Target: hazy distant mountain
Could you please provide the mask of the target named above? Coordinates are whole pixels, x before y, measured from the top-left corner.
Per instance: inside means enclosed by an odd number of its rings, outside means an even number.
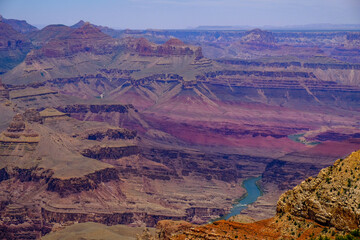
[[[264,26],[250,26],[246,25],[232,26],[199,26],[194,29],[201,30],[249,30],[255,28],[260,28],[266,30],[360,30],[360,24],[329,24],[323,23],[321,24],[315,24],[299,25],[277,26],[266,25]]]
[[[273,26],[264,26],[263,28],[268,30],[272,29],[275,30],[273,29],[283,30],[281,29],[288,30],[360,30],[360,24],[332,24],[323,23],[319,24],[315,24],[299,25],[292,25],[279,27]]]
[[[198,30],[248,30],[253,29],[256,27],[246,25],[243,25],[239,26],[199,26],[194,29]]]
[[[110,28],[106,26],[94,25],[93,23],[93,27],[94,26],[100,30],[104,33],[109,35],[113,37],[118,37],[122,32],[122,30],[117,30]],[[80,28],[86,24],[86,22],[82,20],[81,20],[75,24],[69,27],[74,29],[76,28]]]
[[[0,14],[0,21],[1,21],[8,24],[17,31],[22,33],[26,33],[38,30],[36,27],[29,24],[24,20],[11,19],[7,19],[3,18]]]

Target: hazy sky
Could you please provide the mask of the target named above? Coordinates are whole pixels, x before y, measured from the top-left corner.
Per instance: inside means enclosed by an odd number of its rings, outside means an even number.
[[[255,26],[272,25],[276,26],[309,24],[318,23],[347,24],[360,24],[360,0],[0,0],[0,14],[7,18],[23,19],[34,25],[45,25],[57,23],[72,25],[82,19],[98,25],[102,25],[120,29],[128,28],[135,29],[158,28],[180,28],[195,27],[201,25],[214,25],[221,26],[248,25]]]

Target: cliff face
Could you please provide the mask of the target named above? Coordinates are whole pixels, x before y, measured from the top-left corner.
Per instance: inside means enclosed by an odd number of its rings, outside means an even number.
[[[337,160],[334,165],[322,170],[316,178],[309,178],[293,189],[283,194],[280,198],[277,205],[277,210],[278,214],[285,213],[290,213],[291,215],[313,220],[325,226],[332,226],[340,230],[346,230],[355,229],[360,227],[360,178],[359,174],[360,164],[360,151],[356,151],[346,158]]]
[[[82,177],[75,177],[68,179],[51,178],[48,183],[47,187],[47,191],[57,192],[63,197],[67,195],[75,193],[79,193],[83,191],[87,191],[92,190],[97,188],[100,183],[104,182],[108,182],[114,180],[119,180],[118,173],[115,168],[108,168],[86,175]]]
[[[155,44],[150,42],[144,38],[135,39],[129,38],[124,40],[126,43],[127,48],[138,53],[141,56],[167,57],[172,56],[192,56],[194,55],[197,60],[201,59],[203,56],[200,48],[185,44],[181,41],[177,39],[170,39],[165,43],[161,45]]]

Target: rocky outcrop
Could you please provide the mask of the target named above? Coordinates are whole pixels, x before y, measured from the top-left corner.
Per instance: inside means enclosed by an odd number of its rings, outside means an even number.
[[[193,207],[186,209],[187,220],[193,222],[193,223],[197,223],[196,218],[197,220],[197,217],[200,221],[198,223],[203,223],[205,219],[206,220],[210,221],[218,216],[224,216],[226,213],[225,209],[218,208],[214,208],[196,207]]]
[[[114,147],[108,146],[110,147],[104,146],[105,147],[97,146],[91,147],[93,148],[83,150],[82,153],[83,156],[99,160],[106,159],[118,159],[127,156],[138,154],[140,151],[138,146],[132,146]]]
[[[109,213],[76,213],[62,212],[51,210],[53,209],[42,208],[42,215],[43,219],[47,222],[55,222],[59,223],[74,222],[80,222],[78,223],[87,222],[95,222],[102,223],[107,225],[126,224],[124,225],[136,224],[136,222],[140,221],[144,223],[150,227],[154,227],[158,221],[168,219],[182,220],[185,216],[168,216],[164,215],[150,214],[143,212],[123,212],[115,213],[117,212]]]
[[[31,240],[40,239],[44,235],[51,231],[51,224],[45,223],[41,217],[40,210],[39,206],[32,205],[12,204],[8,204],[3,211],[0,212],[0,229],[2,228],[4,230],[5,236],[1,236],[0,232],[0,237],[4,237],[2,239],[12,240],[19,239],[24,239]]]
[[[44,222],[55,222],[61,224],[69,222],[96,222],[108,225],[124,224],[128,225],[132,224],[136,224],[139,222],[143,222],[149,227],[155,227],[157,223],[162,221],[171,219],[175,221],[186,220],[190,220],[194,217],[193,213],[186,213],[186,215],[172,216],[157,214],[142,212],[114,212],[110,213],[94,212],[86,213],[61,211],[44,206],[41,210]],[[195,215],[195,217],[211,216],[213,215],[207,215],[214,209],[210,209],[202,208],[206,213],[206,215]],[[187,224],[183,221],[180,222],[189,227],[190,224]],[[220,212],[220,209],[216,210]]]
[[[24,117],[26,121],[31,122],[35,122],[42,123],[43,119],[39,112],[35,109],[27,109],[23,114]]]
[[[11,100],[20,99],[23,101],[31,101],[37,97],[47,97],[50,95],[55,95],[59,92],[48,89],[41,87],[31,88],[33,87],[27,87],[29,88],[23,87],[25,88],[11,89],[10,94],[10,98]]]
[[[275,230],[276,224],[270,219],[262,222],[258,222],[250,224],[246,224],[235,222],[221,220],[210,224],[200,226],[196,225],[189,225],[185,223],[181,222],[169,221],[161,221],[157,226],[157,230],[158,236],[160,240],[166,240],[170,239],[175,240],[197,239],[206,240],[213,240],[224,239],[228,240],[245,239],[268,239],[266,240],[280,239],[286,236],[281,236],[280,232]]]
[[[26,124],[24,120],[24,116],[20,114],[18,114],[14,116],[13,120],[10,124],[6,131],[5,131],[0,134],[0,146],[2,150],[7,151],[5,146],[13,144],[17,145],[20,144],[34,144],[36,145],[39,141],[40,139],[39,134],[34,131],[26,126]],[[6,153],[2,153],[5,154],[6,156]]]
[[[130,104],[126,105],[118,104],[111,104],[113,105],[107,104],[98,105],[78,104],[73,104],[75,105],[60,106],[56,109],[62,112],[70,114],[75,113],[85,113],[89,112],[94,113],[108,112],[112,112],[127,113],[129,109],[134,109],[134,107]]]
[[[324,169],[314,178],[309,178],[293,189],[283,194],[280,198],[277,205],[277,210],[278,214],[288,213],[295,216],[313,220],[323,225],[337,228],[339,230],[348,230],[355,229],[360,227],[360,213],[359,209],[360,203],[360,179],[358,173],[360,166],[360,150],[353,153],[345,159],[340,159],[336,161],[334,165]]]
[[[138,72],[140,72],[140,70],[133,70],[119,69],[113,68],[109,69],[103,68],[105,69],[99,69],[99,71],[100,73],[109,75],[113,77],[130,77],[131,74]]]
[[[141,56],[165,57],[174,56],[194,56],[198,60],[203,57],[202,53],[201,48],[188,45],[185,44],[181,41],[177,39],[171,39],[162,45],[158,45],[150,42],[145,38],[133,39],[135,38],[128,38],[124,40],[126,45],[128,49],[136,52]]]
[[[183,81],[183,77],[177,74],[156,74],[144,78],[138,79],[131,79],[131,84],[134,86],[142,86],[147,85],[154,82],[167,82],[165,83],[172,82],[176,82]]]
[[[316,76],[312,73],[304,72],[284,71],[241,71],[221,70],[223,71],[209,72],[204,75],[209,78],[212,78],[220,76],[245,76],[250,77],[254,76],[259,77],[283,78],[299,78],[312,79],[316,79]]]
[[[156,226],[157,230],[157,235],[158,239],[166,240],[170,240],[174,234],[181,232],[186,231],[193,227],[193,225],[185,221],[177,221],[161,220],[163,221],[159,221]]]
[[[82,177],[66,179],[55,178],[51,178],[48,183],[47,190],[50,191],[59,193],[60,196],[63,197],[73,193],[78,193],[83,191],[87,191],[92,189],[96,189],[99,183],[104,182],[108,182],[113,180],[117,180],[119,179],[117,170],[113,168],[109,168],[100,170]]]
[[[251,60],[235,59],[219,59],[215,61],[223,64],[234,65],[244,66],[261,67],[285,68],[296,67],[302,67],[306,69],[316,69],[327,70],[331,69],[344,70],[359,70],[360,68],[360,64],[354,63],[317,63],[305,62],[303,63],[295,61],[281,62],[263,62],[254,60],[250,61]]]
[[[218,59],[215,61],[223,64],[236,65],[246,66],[259,67],[271,67],[282,68],[297,67],[301,67],[302,65],[302,63],[297,61],[281,62],[265,62],[253,60],[252,61],[248,60],[238,59]]]
[[[351,64],[333,63],[327,63],[329,64],[323,63],[304,63],[303,66],[304,68],[317,69],[327,70],[330,69],[345,70],[349,70],[353,69],[356,70],[360,70],[360,64]]]
[[[69,115],[68,114],[63,113],[53,108],[47,108],[39,112],[40,118],[41,116],[42,121],[44,121],[52,119],[58,119],[63,118]]]
[[[137,132],[133,130],[130,130],[122,128],[117,129],[113,128],[115,129],[106,129],[92,130],[88,132],[85,133],[84,138],[90,140],[95,140],[100,141],[104,139],[105,138],[109,140],[126,139],[133,139],[137,136]]]

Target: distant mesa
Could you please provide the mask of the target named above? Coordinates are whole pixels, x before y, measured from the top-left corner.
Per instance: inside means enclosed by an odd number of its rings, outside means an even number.
[[[259,43],[272,44],[276,42],[276,41],[272,33],[273,32],[264,31],[260,29],[254,29],[250,31],[247,31],[245,36],[241,38],[241,41],[251,43]]]
[[[68,116],[68,114],[61,112],[54,108],[47,108],[45,109],[39,113],[42,119],[44,120],[53,119],[57,119]]]
[[[93,38],[91,39],[98,38],[111,38],[111,37],[103,33],[97,28],[93,25],[88,22],[86,22],[83,26],[77,29],[71,33],[69,37],[72,38],[86,38],[88,39]]]
[[[171,39],[167,41],[164,45],[177,46],[184,46],[185,44],[184,42],[176,38],[171,38]]]
[[[151,42],[145,38],[137,38],[139,39],[131,38],[127,38],[127,48],[131,50],[135,50],[140,56],[154,56],[158,57],[177,56],[188,56],[195,55],[196,59],[200,59],[203,57],[202,52],[200,47],[190,46],[192,45],[187,45],[179,39],[173,38],[161,45],[156,44]]]

